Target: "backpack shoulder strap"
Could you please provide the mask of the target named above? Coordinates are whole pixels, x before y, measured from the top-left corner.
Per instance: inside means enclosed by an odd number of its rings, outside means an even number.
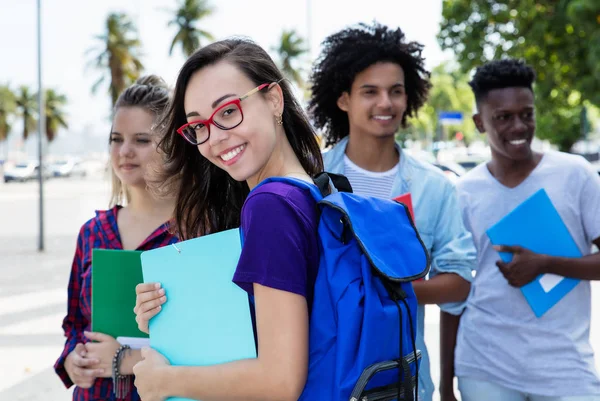
[[[319,188],[324,198],[331,193],[330,182],[333,186],[338,192],[343,192],[352,193],[353,191],[351,185],[349,181],[345,176],[337,174],[326,172],[322,172],[313,178],[314,183]]]
[[[319,188],[314,184],[298,179],[288,177],[284,177],[274,176],[265,179],[258,184],[253,190],[253,191],[261,186],[266,184],[270,182],[280,182],[295,186],[304,189],[309,190],[314,199],[318,202],[323,199],[324,196]]]

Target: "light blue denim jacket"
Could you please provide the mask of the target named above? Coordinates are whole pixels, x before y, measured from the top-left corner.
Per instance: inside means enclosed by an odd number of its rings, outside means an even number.
[[[441,273],[454,273],[471,282],[473,278],[471,273],[476,267],[476,252],[471,235],[464,226],[458,204],[456,189],[437,167],[419,161],[410,156],[397,145],[400,152],[400,165],[393,185],[392,198],[410,191],[415,214],[415,223],[421,237],[431,256],[431,266],[429,278]],[[423,401],[432,401],[434,386],[431,377],[428,352],[424,342],[424,306],[419,305],[417,317],[418,323],[416,346],[422,353],[421,367],[419,373],[419,399]],[[330,150],[323,154],[325,171],[344,175],[344,156],[348,141],[347,136]],[[466,302],[439,305],[443,311],[456,315],[461,314]]]

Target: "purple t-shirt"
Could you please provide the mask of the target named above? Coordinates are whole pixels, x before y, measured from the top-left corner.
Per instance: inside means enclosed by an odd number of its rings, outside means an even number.
[[[272,182],[263,185],[250,193],[242,208],[241,221],[244,243],[233,281],[252,296],[253,294],[253,283],[305,296],[310,310],[311,308],[315,281],[319,265],[319,251],[317,227],[318,223],[318,210],[315,200],[308,191],[289,184],[278,182]]]

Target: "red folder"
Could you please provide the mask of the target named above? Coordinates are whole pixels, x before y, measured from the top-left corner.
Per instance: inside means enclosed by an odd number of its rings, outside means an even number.
[[[403,204],[408,208],[410,214],[413,221],[414,223],[414,212],[412,202],[411,194],[410,193],[406,193],[392,199]],[[424,278],[417,280],[418,281],[424,280]]]
[[[411,194],[409,193],[405,193],[393,199],[394,200],[403,204],[408,208],[410,214],[413,221],[415,220],[414,216],[414,212],[412,202]]]

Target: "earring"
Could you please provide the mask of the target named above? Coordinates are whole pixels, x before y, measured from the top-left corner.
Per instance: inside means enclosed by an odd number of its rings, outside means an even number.
[[[283,125],[283,119],[282,114],[279,114],[275,116],[276,120],[276,123],[279,125]]]

